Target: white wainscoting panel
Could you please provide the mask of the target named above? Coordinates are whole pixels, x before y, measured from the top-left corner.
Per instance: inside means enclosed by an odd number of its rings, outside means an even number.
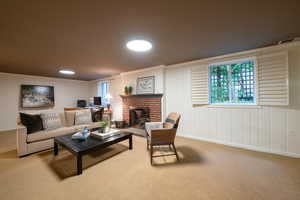
[[[300,157],[300,102],[291,99],[294,104],[287,106],[241,106],[237,107],[233,106],[226,107],[200,106],[197,107],[193,106],[190,97],[190,74],[191,67],[187,66],[175,68],[166,68],[165,77],[166,113],[175,111],[181,113],[182,117],[178,131],[178,135],[237,147],[278,154],[296,157]],[[293,59],[290,59],[290,73],[295,73],[299,69],[300,51],[292,52]],[[291,92],[291,97],[298,98],[300,91],[300,84],[290,83],[295,87]],[[300,78],[300,72],[295,79],[289,81],[298,81]]]

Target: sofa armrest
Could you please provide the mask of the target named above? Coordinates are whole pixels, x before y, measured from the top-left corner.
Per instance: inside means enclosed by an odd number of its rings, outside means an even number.
[[[27,150],[27,128],[21,124],[17,124],[16,131],[16,137],[17,151],[19,156],[22,156],[26,154]]]
[[[151,130],[154,129],[158,129],[163,128],[163,122],[146,122],[145,125],[145,129],[149,136],[151,134]]]

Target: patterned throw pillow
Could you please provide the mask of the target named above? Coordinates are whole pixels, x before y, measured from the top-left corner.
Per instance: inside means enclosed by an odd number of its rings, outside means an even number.
[[[87,110],[81,111],[76,111],[75,118],[75,125],[89,124],[92,123],[92,119],[90,110],[88,108]]]
[[[62,125],[59,114],[57,113],[42,113],[41,116],[43,124],[44,129],[48,131],[51,130],[57,129],[62,127]]]

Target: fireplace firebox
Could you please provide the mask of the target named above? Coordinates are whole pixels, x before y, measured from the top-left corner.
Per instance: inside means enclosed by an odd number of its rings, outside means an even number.
[[[150,121],[150,109],[147,107],[130,107],[129,110],[129,124],[131,127],[140,128],[145,128],[145,123]]]
[[[145,123],[150,121],[150,109],[147,107],[130,107],[129,110],[129,125],[132,127],[144,129],[145,125]]]

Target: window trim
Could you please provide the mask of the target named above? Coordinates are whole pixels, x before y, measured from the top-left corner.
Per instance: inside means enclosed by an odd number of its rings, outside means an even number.
[[[257,63],[257,57],[253,56],[255,57],[250,57],[238,59],[229,60],[220,62],[210,63],[208,66],[208,95],[209,105],[214,105],[219,107],[224,106],[257,106],[259,101],[258,98],[258,90]],[[254,92],[253,96],[254,98],[254,102],[252,103],[231,103],[233,102],[227,103],[212,103],[211,100],[211,78],[210,69],[212,66],[225,65],[230,65],[230,64],[246,62],[247,61],[253,61],[254,66]],[[230,76],[230,82],[231,80],[231,73]],[[230,87],[230,92],[231,90],[231,85]],[[231,96],[230,94],[230,98],[231,100]]]
[[[111,93],[110,92],[110,81],[108,80],[103,80],[98,82],[97,95],[101,97],[102,105],[104,106],[108,105],[107,104],[106,100],[107,102],[105,95],[103,98],[102,95],[100,94],[99,93],[102,90],[102,84],[105,83],[107,84],[107,94]],[[100,90],[99,89],[100,87]]]

